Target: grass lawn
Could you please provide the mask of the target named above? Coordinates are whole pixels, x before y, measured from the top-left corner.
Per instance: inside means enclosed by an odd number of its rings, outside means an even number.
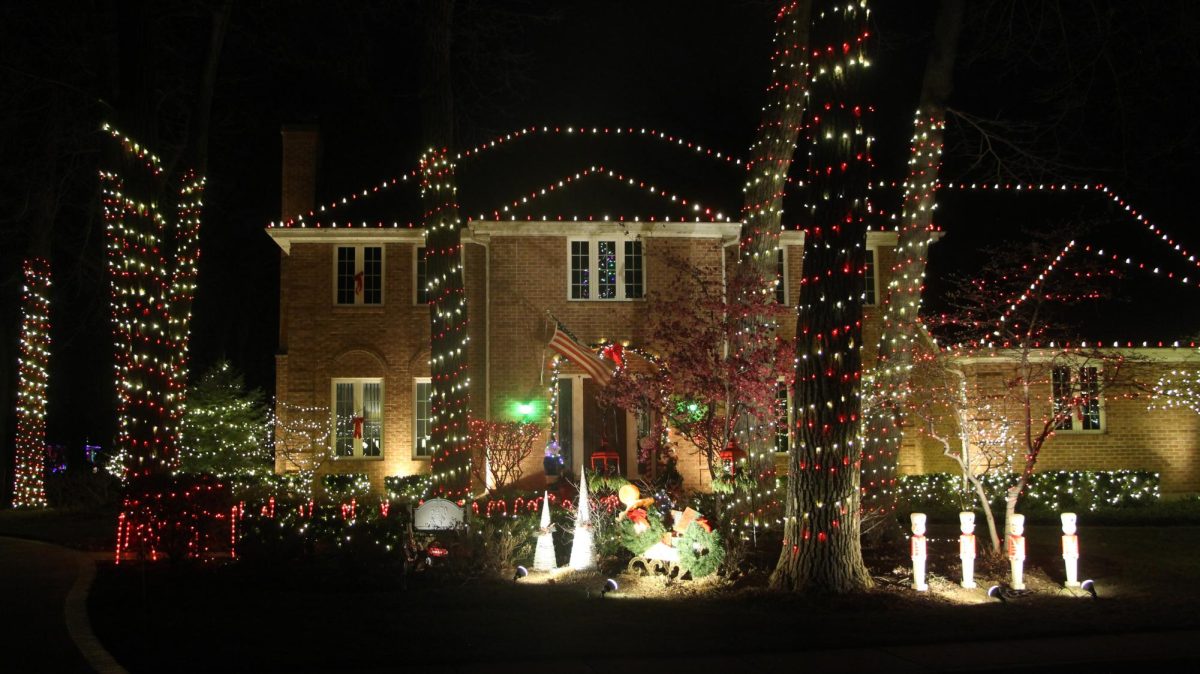
[[[1200,627],[1195,579],[1200,572],[1200,526],[1081,528],[1081,577],[1095,579],[1101,600],[1062,590],[1057,531],[1047,524],[1029,527],[1029,585],[1036,592],[1003,605],[985,597],[983,588],[1001,579],[1006,565],[981,565],[981,590],[965,591],[948,579],[957,575],[955,560],[944,555],[931,560],[931,594],[920,596],[906,588],[903,551],[887,560],[874,556],[872,570],[882,581],[870,593],[846,598],[782,596],[763,590],[761,577],[730,583],[715,579],[667,584],[661,579],[617,576],[622,589],[606,598],[598,597],[603,578],[595,574],[536,576],[517,582],[498,580],[461,581],[431,573],[419,575],[403,590],[395,574],[381,575],[326,564],[294,563],[276,570],[224,563],[173,569],[166,565],[102,567],[89,602],[94,631],[118,660],[132,671],[170,671],[348,669],[567,658],[688,656],[1054,635]],[[952,531],[932,530],[931,552],[957,553]]]
[[[49,542],[80,550],[112,550],[114,546],[117,512],[115,508],[73,509],[0,510],[0,536],[30,539]]]

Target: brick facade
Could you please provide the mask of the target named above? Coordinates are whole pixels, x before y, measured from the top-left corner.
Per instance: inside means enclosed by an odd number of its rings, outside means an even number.
[[[334,378],[380,378],[383,382],[383,456],[378,458],[341,458],[325,462],[321,472],[369,474],[374,488],[382,489],[384,477],[428,472],[429,460],[414,457],[414,381],[429,374],[429,308],[415,303],[415,250],[423,241],[422,231],[402,228],[323,229],[278,226],[268,232],[281,247],[280,348],[277,357],[276,391],[281,419],[286,422],[288,407],[332,408]],[[517,403],[534,403],[544,423],[550,388],[547,345],[554,330],[548,311],[585,343],[613,340],[645,345],[650,322],[647,300],[583,301],[569,299],[569,241],[575,237],[635,238],[642,241],[647,295],[669,288],[678,281],[666,259],[679,258],[714,275],[725,274],[734,262],[736,223],[473,222],[463,233],[463,254],[469,317],[469,359],[472,417],[512,420]],[[1111,396],[1105,402],[1105,428],[1096,433],[1059,433],[1048,442],[1039,466],[1040,470],[1137,468],[1161,471],[1164,492],[1200,491],[1200,462],[1196,458],[1200,435],[1200,417],[1187,410],[1147,411],[1145,398]],[[375,306],[337,306],[334,301],[336,246],[381,246],[384,252],[383,304]],[[294,127],[284,130],[285,158],[283,204],[285,218],[312,209],[318,141],[312,128]],[[901,473],[956,471],[955,464],[941,455],[941,447],[907,432],[899,461]],[[789,231],[783,235],[787,301],[793,307],[802,279],[803,235]],[[896,234],[871,232],[866,243],[875,252],[876,296],[882,298],[895,257]],[[705,488],[709,481],[704,459],[680,442],[679,467],[689,488]],[[864,363],[874,359],[880,325],[877,306],[864,307]],[[537,488],[545,484],[540,447],[545,446],[547,429],[526,464],[523,486]],[[635,466],[633,419],[626,418],[626,438],[614,438],[627,474]],[[1194,350],[1148,360],[1146,376],[1182,361],[1200,360]],[[563,377],[583,374],[569,362],[560,369]],[[277,460],[278,471],[288,467]]]

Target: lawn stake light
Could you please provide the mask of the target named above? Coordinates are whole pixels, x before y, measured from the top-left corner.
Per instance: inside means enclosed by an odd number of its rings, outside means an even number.
[[[974,529],[975,525],[974,521],[975,517],[974,512],[959,512],[960,526],[960,557],[962,565],[962,578],[961,587],[966,588],[975,588],[976,584],[973,578],[974,564],[976,553]]]
[[[926,527],[926,515],[922,513],[912,513],[910,516],[913,536],[911,538],[911,555],[913,563],[913,586],[915,590],[922,592],[928,591],[929,587],[926,581],[926,571],[927,543],[925,535]]]
[[[543,505],[536,546],[534,564],[534,569],[541,571],[552,571],[557,567],[552,535],[554,526],[551,522],[550,503],[548,492],[544,492]]]
[[[1010,561],[1012,588],[1016,590],[1024,590],[1023,571],[1023,565],[1025,558],[1025,538],[1023,534],[1025,515],[1013,514],[1009,523],[1007,553]]]
[[[1078,569],[1079,547],[1078,538],[1076,534],[1076,527],[1077,517],[1075,513],[1062,513],[1061,518],[1063,535],[1062,540],[1062,555],[1065,564],[1066,578],[1065,587],[1070,588],[1080,587],[1078,580]]]

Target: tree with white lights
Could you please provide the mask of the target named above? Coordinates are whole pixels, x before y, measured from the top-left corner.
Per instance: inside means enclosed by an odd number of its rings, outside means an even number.
[[[226,361],[221,361],[209,369],[188,391],[188,406],[183,423],[179,469],[187,473],[208,473],[219,477],[258,478],[270,472],[270,448],[267,441],[267,412],[262,392],[258,390],[246,390],[242,376]]]

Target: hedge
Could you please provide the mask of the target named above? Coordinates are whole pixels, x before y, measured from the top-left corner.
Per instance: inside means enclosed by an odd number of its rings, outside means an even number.
[[[1129,508],[1155,503],[1160,499],[1160,474],[1155,472],[1140,470],[1115,470],[1111,471],[1046,471],[1033,474],[1018,504],[1018,511],[1025,513],[1044,511],[1048,513],[1068,511],[1093,512],[1102,508]],[[900,507],[905,510],[956,510],[963,507],[972,508],[977,504],[973,490],[963,491],[962,475],[947,473],[902,476],[899,480],[898,497]],[[984,475],[985,490],[991,498],[993,508],[1002,510],[1006,489],[1018,481],[1018,474]]]

